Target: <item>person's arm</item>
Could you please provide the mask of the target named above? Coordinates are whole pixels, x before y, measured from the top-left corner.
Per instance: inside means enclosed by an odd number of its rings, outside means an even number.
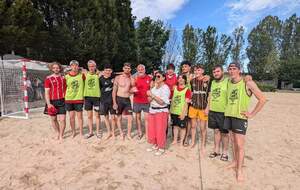
[[[50,102],[50,88],[45,88],[45,100],[48,108],[54,107]]]
[[[245,116],[247,118],[253,118],[263,107],[266,102],[266,99],[261,90],[259,89],[254,81],[250,81],[246,83],[246,85],[247,89],[251,91],[254,95],[258,101],[254,109],[250,112],[249,111],[240,113]]]
[[[114,81],[112,95],[113,105],[113,109],[117,110],[116,109],[118,108],[116,99],[118,87],[118,81],[119,77],[116,77]]]
[[[151,101],[153,100],[157,102],[158,104],[163,105],[168,104],[170,93],[169,89],[167,90],[169,91],[164,94],[161,94],[162,97],[156,96],[155,95],[150,92],[152,91],[148,91],[147,94],[151,99]]]
[[[209,91],[207,101],[207,105],[204,111],[204,114],[207,115],[208,115],[209,111],[210,103],[211,94]]]

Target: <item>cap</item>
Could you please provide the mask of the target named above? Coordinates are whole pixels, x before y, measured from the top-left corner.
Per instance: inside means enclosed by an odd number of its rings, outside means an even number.
[[[73,60],[69,62],[71,63],[69,65],[75,64],[79,65],[79,62],[77,60]]]
[[[238,67],[236,68],[241,69],[241,66],[239,62],[233,62],[229,64],[228,68],[233,67]]]

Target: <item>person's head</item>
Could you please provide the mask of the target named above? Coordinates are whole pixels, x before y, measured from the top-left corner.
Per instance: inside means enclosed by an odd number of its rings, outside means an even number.
[[[241,71],[241,67],[240,63],[235,61],[235,62],[230,63],[228,67],[228,72],[231,79],[234,79],[240,77]]]
[[[155,83],[160,84],[164,82],[166,78],[164,73],[163,72],[159,70],[160,71],[156,71],[154,76],[155,82]]]
[[[181,64],[181,73],[185,74],[189,73],[191,69],[191,64],[192,66],[191,62],[187,61],[182,61]]]
[[[112,71],[112,67],[111,64],[105,64],[104,67],[104,75],[107,77],[111,76],[113,69]]]
[[[76,72],[78,72],[79,68],[79,62],[75,60],[70,61],[70,64],[69,64],[71,68],[71,71]]]
[[[187,83],[187,76],[183,74],[180,74],[177,79],[178,86],[179,85],[186,85]]]
[[[203,76],[204,72],[204,68],[203,65],[199,64],[195,66],[194,69],[194,73],[196,77],[200,77]]]
[[[123,69],[124,74],[125,74],[129,75],[131,72],[131,64],[127,62],[125,64],[124,62]]]
[[[145,75],[146,72],[145,67],[143,64],[139,64],[137,67],[137,72],[138,76],[142,76]]]
[[[48,67],[51,72],[55,74],[58,74],[63,71],[63,68],[61,64],[57,62],[53,62],[49,64]]]
[[[97,68],[96,62],[94,60],[90,60],[87,62],[88,68],[88,70],[93,73],[96,72]]]
[[[167,75],[173,75],[175,72],[175,68],[174,64],[170,63],[172,64],[168,64],[167,66],[167,70],[166,71]]]
[[[223,69],[224,68],[220,65],[216,65],[213,67],[213,71],[212,69],[214,79],[218,80],[222,79],[224,74]]]

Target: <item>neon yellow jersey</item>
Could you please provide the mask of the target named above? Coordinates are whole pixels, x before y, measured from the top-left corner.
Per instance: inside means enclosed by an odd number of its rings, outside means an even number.
[[[97,74],[92,74],[88,72],[85,76],[86,76],[84,88],[84,97],[100,97],[101,94],[100,89],[99,78]]]
[[[188,89],[188,87],[187,87],[180,91],[177,90],[177,86],[174,90],[174,94],[173,95],[170,109],[170,113],[172,114],[181,115],[182,112],[185,104],[185,95]]]
[[[228,78],[224,78],[223,80],[216,82],[218,81],[213,80],[211,85],[210,100],[210,109],[211,111],[224,113],[225,111],[226,106],[227,102],[227,88],[229,79]]]
[[[227,116],[242,119],[248,119],[242,115],[241,116],[241,112],[244,112],[248,110],[249,102],[250,104],[251,94],[250,96],[247,94],[246,85],[243,79],[237,83],[233,83],[230,81],[228,82],[227,95],[227,105],[225,111],[225,116]]]
[[[73,76],[69,75],[69,74],[65,76],[67,86],[65,98],[66,101],[71,100],[83,100],[84,83],[81,72],[75,76]]]

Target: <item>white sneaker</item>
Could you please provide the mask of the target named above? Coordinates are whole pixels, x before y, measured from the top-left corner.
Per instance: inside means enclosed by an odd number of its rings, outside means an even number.
[[[165,150],[163,149],[158,149],[157,152],[153,153],[157,156],[159,156],[165,153]]]
[[[150,148],[147,148],[146,150],[147,152],[151,152],[159,149],[158,148],[156,145],[154,145]]]

